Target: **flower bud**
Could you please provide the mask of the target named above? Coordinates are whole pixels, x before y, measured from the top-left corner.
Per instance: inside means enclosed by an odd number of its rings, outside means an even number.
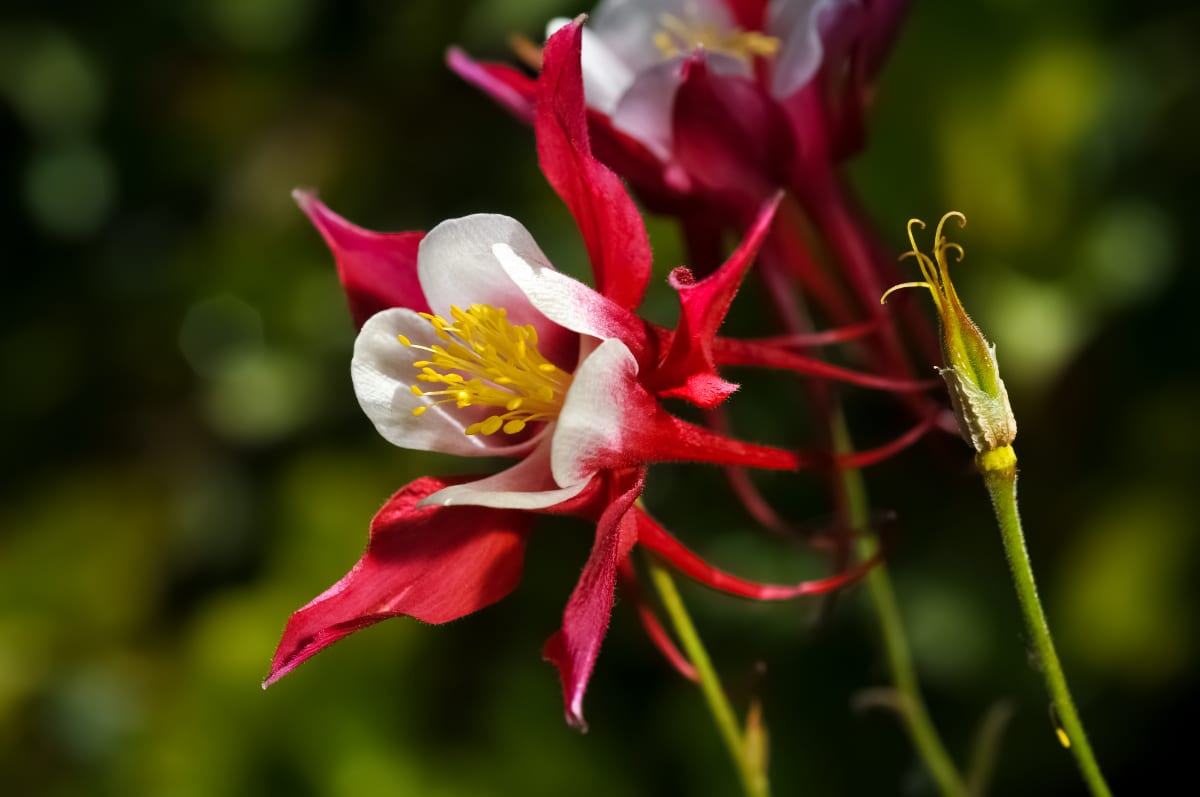
[[[939,371],[948,385],[951,403],[962,435],[975,450],[980,467],[985,471],[1007,469],[1016,465],[1011,446],[1017,430],[1006,389],[998,371],[994,345],[988,343],[964,309],[948,273],[947,253],[953,249],[959,262],[965,253],[960,244],[949,242],[943,234],[944,224],[952,217],[957,218],[961,228],[966,222],[964,214],[954,211],[944,215],[936,228],[932,258],[920,251],[914,236],[913,225],[926,226],[921,220],[913,219],[908,222],[908,234],[912,250],[901,258],[913,257],[918,261],[924,280],[893,285],[881,298],[882,304],[893,291],[908,287],[924,287],[930,291],[938,314],[944,365]]]

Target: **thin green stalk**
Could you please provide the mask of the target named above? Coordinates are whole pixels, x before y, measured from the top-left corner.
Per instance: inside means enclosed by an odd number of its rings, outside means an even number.
[[[915,748],[944,797],[966,797],[968,792],[963,779],[946,749],[931,719],[921,694],[911,653],[893,586],[886,566],[880,562],[866,577],[868,592],[880,624],[880,629],[894,688],[898,696],[900,718]],[[875,555],[880,544],[870,529],[868,503],[862,472],[857,469],[840,469],[840,475],[846,505],[847,521],[858,536],[858,554],[863,560]],[[833,413],[832,428],[834,447],[837,454],[852,454],[853,449],[845,419],[839,410]]]
[[[712,663],[683,603],[670,572],[653,555],[649,559],[649,572],[664,608],[671,620],[680,642],[699,676],[699,684],[714,720],[738,772],[745,794],[749,797],[769,797],[769,783],[764,768],[755,765],[755,759],[761,760],[762,756],[752,756],[734,711],[721,685]]]
[[[1070,749],[1092,794],[1098,797],[1111,797],[1111,792],[1103,777],[1069,691],[1040,600],[1026,547],[1017,504],[1015,467],[991,469],[983,465],[981,469],[992,501],[1027,628],[1032,640],[1061,727],[1059,731],[1060,742]]]

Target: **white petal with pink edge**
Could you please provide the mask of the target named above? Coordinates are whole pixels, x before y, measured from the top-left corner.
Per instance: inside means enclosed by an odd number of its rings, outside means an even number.
[[[635,346],[640,346],[645,337],[645,331],[637,317],[586,285],[556,270],[545,261],[532,258],[504,242],[493,245],[494,256],[510,279],[516,284],[530,303],[548,319],[558,325],[574,332],[603,339],[620,338]]]
[[[428,352],[402,344],[398,336],[403,335],[416,345],[429,345],[438,342],[430,323],[413,311],[403,308],[394,308],[375,314],[365,323],[355,342],[351,373],[356,395],[363,410],[382,436],[391,443],[404,448],[440,452],[465,456],[519,456],[535,445],[535,440],[525,440],[515,445],[495,436],[468,435],[463,432],[468,424],[482,420],[494,412],[494,408],[482,407],[459,408],[453,403],[431,407],[434,398],[415,396],[411,386],[430,387],[416,378],[419,371],[412,363],[428,358]],[[420,417],[413,415],[413,410],[421,406],[428,407]]]
[[[551,471],[551,442],[554,429],[552,424],[541,434],[539,445],[523,459],[511,467],[489,477],[444,488],[422,500],[421,505],[471,505],[524,510],[544,509],[572,498],[579,494],[587,484],[587,479],[562,487],[554,481]]]
[[[588,479],[600,469],[630,464],[620,461],[631,413],[644,409],[633,405],[645,392],[637,382],[638,364],[632,353],[620,340],[610,339],[602,342],[578,367],[560,413],[552,439],[551,470],[557,484],[575,484]]]

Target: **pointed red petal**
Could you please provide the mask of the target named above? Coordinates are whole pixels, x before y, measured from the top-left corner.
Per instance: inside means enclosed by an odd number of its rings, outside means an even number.
[[[660,556],[682,573],[709,587],[737,596],[759,600],[784,600],[806,595],[825,593],[850,584],[864,576],[880,559],[878,555],[835,576],[791,585],[773,585],[744,580],[715,568],[688,549],[640,509],[635,509],[639,543]]]
[[[580,61],[582,27],[578,20],[563,27],[547,41],[543,54],[543,70],[539,78],[535,122],[540,166],[548,181],[570,210],[580,230],[589,254],[598,291],[622,306],[631,310],[639,304],[650,276],[652,259],[645,228],[637,209],[618,177],[593,157],[590,143]]]
[[[724,465],[724,471],[731,488],[750,516],[763,527],[775,535],[790,536],[791,532],[786,522],[754,484],[747,469],[740,465]],[[708,411],[706,417],[709,424],[716,432],[726,435],[732,430],[724,408],[718,407]]]
[[[797,348],[801,349],[832,345],[855,340],[868,335],[875,331],[879,326],[873,320],[845,326],[809,333],[799,333],[759,339],[755,342],[765,345],[777,346],[783,348]]]
[[[863,373],[829,364],[819,360],[783,350],[774,345],[756,341],[717,337],[713,344],[714,359],[718,365],[730,365],[753,366],[793,371],[801,374],[837,380],[863,387],[898,392],[912,392],[925,391],[938,385],[938,379],[920,380],[886,377]]]
[[[699,674],[693,665],[679,649],[663,627],[653,609],[646,600],[641,588],[630,560],[626,558],[620,562],[618,572],[623,594],[633,606],[648,636],[674,669],[685,678],[694,682],[699,682]]]
[[[712,351],[712,342],[769,229],[782,195],[778,193],[760,209],[758,216],[739,247],[718,270],[700,281],[695,281],[687,268],[676,268],[670,276],[670,284],[678,293],[681,309],[679,322],[669,351],[654,375],[652,385],[661,393],[685,398],[700,406],[710,407],[724,400],[733,390],[724,388],[728,383],[718,378],[715,372]]]
[[[426,476],[409,484],[396,493],[371,521],[368,549],[348,574],[326,591],[290,617],[263,688],[286,675],[311,656],[353,632],[390,617],[409,616],[431,623],[443,623],[470,614],[505,597],[519,582],[531,514],[479,507],[417,507],[417,502],[447,485],[446,481]]]
[[[843,469],[853,469],[865,467],[884,460],[901,451],[921,439],[938,421],[940,414],[944,411],[935,411],[927,414],[924,419],[896,439],[876,448],[838,456],[836,460],[836,467]]]
[[[558,668],[562,682],[567,723],[582,731],[587,731],[582,711],[583,697],[611,616],[618,563],[625,558],[637,538],[637,527],[629,511],[644,485],[645,471],[641,468],[611,486],[611,502],[599,520],[593,549],[565,610],[561,629],[548,639],[543,650],[543,656]]]
[[[423,232],[376,233],[354,225],[331,211],[311,191],[295,190],[293,197],[321,234],[334,255],[340,280],[346,294],[356,328],[360,328],[375,312],[394,307],[406,307],[419,312],[430,312],[417,276],[417,253]]]
[[[447,65],[464,80],[482,90],[520,120],[530,124],[533,120],[536,91],[536,82],[518,70],[503,64],[484,63],[473,61],[461,48],[451,47],[446,54]]]

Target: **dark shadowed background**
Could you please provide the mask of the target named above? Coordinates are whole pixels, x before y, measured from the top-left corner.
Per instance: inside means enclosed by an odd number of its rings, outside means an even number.
[[[335,211],[376,230],[422,229],[469,211],[503,212],[523,220],[563,271],[587,274],[573,224],[537,171],[531,133],[443,68],[446,45],[501,59],[512,30],[538,39],[548,17],[588,10],[559,0],[408,1],[193,0],[177,3],[7,3],[0,19],[0,193],[4,245],[0,321],[0,793],[15,795],[733,795],[737,784],[697,692],[668,669],[620,603],[585,704],[592,731],[582,736],[564,725],[556,672],[539,657],[589,549],[587,525],[547,522],[533,541],[523,584],[509,600],[444,628],[392,620],[338,644],[265,693],[258,688],[287,615],[338,578],[360,556],[370,515],[404,481],[461,467],[460,462],[390,448],[359,412],[347,374],[353,331],[326,248],[288,197],[293,186],[317,186]],[[904,220],[959,208],[969,217],[959,286],[997,348],[1021,426],[1022,492],[1029,544],[1060,649],[1096,750],[1118,794],[1160,793],[1152,784],[1189,769],[1198,692],[1196,451],[1200,448],[1195,189],[1200,157],[1200,16],[1191,2],[918,2],[880,88],[870,150],[853,168],[865,202],[892,249],[904,251]],[[1071,758],[1057,746],[1039,676],[1030,668],[996,530],[964,445],[943,437],[867,472],[875,507],[899,513],[892,567],[932,713],[960,761],[987,707],[1008,700],[1015,713],[1001,750],[995,794],[1082,795]],[[870,613],[852,590],[817,624],[812,603],[754,606],[685,587],[686,596],[738,705],[757,692],[765,702],[777,795],[932,794],[894,717],[853,708],[857,694],[887,680]],[[653,470],[646,503],[682,538],[733,571],[777,581],[820,574],[822,559],[761,538],[712,470],[664,466]],[[747,434],[803,436],[789,379],[752,378],[732,407]],[[762,482],[795,518],[819,528],[832,510],[816,479],[786,474]],[[674,311],[664,275],[683,258],[672,224],[651,219],[658,272],[646,313],[667,322]],[[877,440],[896,418],[888,402],[850,392],[850,421],[861,441]],[[754,286],[740,296],[733,324],[750,329],[763,313]]]

